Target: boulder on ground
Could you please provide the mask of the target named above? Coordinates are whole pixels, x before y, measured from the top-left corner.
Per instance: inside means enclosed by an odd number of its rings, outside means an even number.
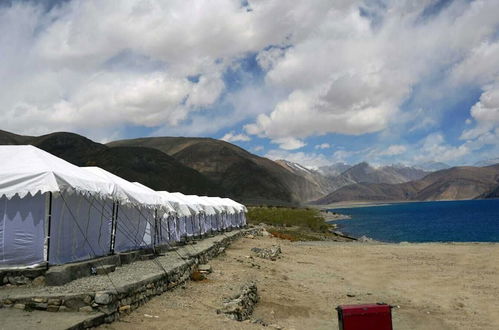
[[[274,245],[270,248],[252,248],[251,251],[261,258],[270,260],[275,261],[281,253],[282,252],[280,246]]]
[[[226,314],[230,318],[239,321],[243,321],[249,319],[254,310],[255,306],[259,300],[256,284],[253,282],[249,282],[241,287],[240,291],[235,295],[229,298],[225,299],[223,306],[221,310],[217,311]]]

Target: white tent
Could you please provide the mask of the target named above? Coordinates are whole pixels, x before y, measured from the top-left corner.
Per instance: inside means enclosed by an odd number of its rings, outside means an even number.
[[[198,216],[194,218],[194,229],[196,235],[201,235],[205,234],[211,230],[211,218],[216,217],[219,211],[214,204],[209,202],[201,197],[196,195],[186,195],[186,197],[190,202],[198,204],[202,210]]]
[[[199,225],[199,220],[205,212],[204,208],[197,199],[188,196],[178,192],[173,193],[168,193],[173,197],[177,198],[188,206],[190,211],[191,211],[191,215],[185,217],[185,233],[187,237],[192,237],[200,234]]]
[[[164,191],[159,191],[160,194],[173,205],[176,210],[177,223],[178,237],[179,240],[187,236],[188,236],[187,227],[188,222],[192,229],[192,217],[198,213],[197,209],[194,205],[190,205],[181,198],[171,193]]]
[[[109,253],[109,222],[112,209],[112,197],[116,187],[111,183],[87,172],[63,160],[33,146],[0,146],[0,220],[0,267],[19,267],[34,266],[46,262],[54,264],[91,258]]]
[[[83,169],[113,183],[117,186],[116,195],[121,203],[116,208],[116,214],[112,228],[112,252],[121,252],[146,247],[150,247],[154,245],[156,223],[157,217],[162,217],[164,213],[173,212],[171,205],[165,205],[160,195],[156,193],[138,186],[128,181],[105,170],[97,167],[83,167]]]
[[[210,223],[213,230],[219,231],[227,228],[226,223],[226,217],[227,211],[226,207],[212,197],[200,196],[199,198],[203,200],[203,201],[211,206],[215,210],[215,214],[210,215]]]
[[[157,219],[157,244],[168,244],[180,241],[180,223],[178,215],[179,212],[185,212],[185,210],[181,210],[179,205],[174,199],[163,193],[155,191],[148,187],[142,184],[137,182],[132,183],[148,191],[152,194],[158,195],[164,205],[169,209],[172,209],[168,213],[164,213],[159,217]]]
[[[224,223],[222,216],[236,212],[243,215],[246,207],[227,199],[214,198],[155,191],[138,183],[132,183],[102,169],[95,167],[80,168],[33,146],[0,146],[0,250],[0,268],[33,267],[44,263],[59,264],[94,258],[116,252],[126,251],[178,240],[184,235],[191,236],[201,235],[213,230],[223,229],[232,224]],[[161,231],[165,222],[167,240]]]
[[[246,217],[245,213],[247,212],[247,208],[242,204],[236,202],[231,199],[227,198],[222,198],[225,202],[233,206],[236,212],[233,216],[233,218],[232,218],[235,222],[235,226],[240,228],[246,225]]]

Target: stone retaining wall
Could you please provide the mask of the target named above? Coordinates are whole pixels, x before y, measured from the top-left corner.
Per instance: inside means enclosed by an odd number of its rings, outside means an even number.
[[[105,322],[109,323],[119,319],[121,314],[130,312],[145,303],[153,297],[173,288],[189,279],[191,275],[196,269],[198,264],[202,264],[221,253],[235,240],[245,235],[251,234],[255,235],[260,232],[260,228],[252,228],[232,232],[224,236],[221,240],[215,241],[209,246],[170,267],[164,274],[150,276],[140,281],[118,287],[116,291],[89,292],[78,294],[50,295],[33,297],[24,296],[10,297],[0,302],[0,307],[27,310],[42,310],[50,312],[76,311],[99,314],[92,321],[80,326],[80,328],[91,327]]]

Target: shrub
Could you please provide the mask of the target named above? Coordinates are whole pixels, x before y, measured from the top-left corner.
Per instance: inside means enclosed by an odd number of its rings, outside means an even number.
[[[272,207],[251,207],[248,211],[248,219],[250,223],[256,224],[263,223],[278,227],[287,227],[296,226],[316,232],[328,232],[329,225],[324,222],[324,218],[320,215],[319,211],[315,209],[305,208],[294,208]]]

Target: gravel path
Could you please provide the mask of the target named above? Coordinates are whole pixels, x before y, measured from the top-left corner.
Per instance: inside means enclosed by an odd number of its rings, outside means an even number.
[[[0,299],[15,296],[22,296],[26,295],[35,296],[40,296],[68,294],[81,294],[89,292],[103,291],[108,290],[114,291],[116,287],[120,287],[156,275],[160,275],[167,271],[176,267],[183,263],[183,259],[210,247],[215,242],[219,241],[225,237],[223,235],[220,235],[197,241],[197,244],[183,246],[174,251],[170,251],[152,260],[139,261],[119,267],[113,272],[106,275],[99,275],[81,278],[60,286],[28,287],[30,286],[4,286],[0,287]],[[226,236],[234,235],[236,231],[224,234]]]

